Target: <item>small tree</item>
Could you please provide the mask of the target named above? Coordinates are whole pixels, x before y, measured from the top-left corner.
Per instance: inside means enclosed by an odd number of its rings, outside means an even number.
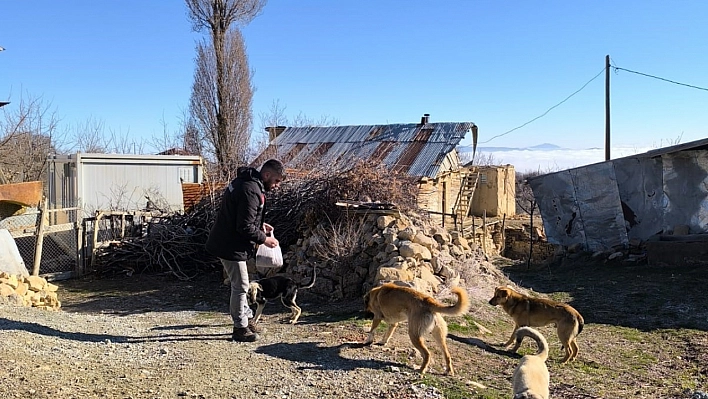
[[[189,141],[205,141],[202,155],[216,163],[218,172],[222,178],[228,178],[238,165],[245,163],[252,121],[251,102],[254,88],[251,83],[251,76],[243,38],[236,25],[248,23],[260,13],[266,0],[186,0],[189,17],[195,31],[208,31],[210,40],[205,40],[197,45],[197,52],[195,73],[190,105]]]

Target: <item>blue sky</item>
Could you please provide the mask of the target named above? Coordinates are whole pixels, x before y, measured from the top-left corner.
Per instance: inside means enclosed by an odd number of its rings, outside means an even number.
[[[243,29],[254,74],[254,127],[259,128],[259,114],[268,111],[273,101],[279,101],[291,118],[301,112],[315,119],[325,114],[344,125],[418,122],[422,113],[431,113],[430,121],[470,121],[478,124],[482,146],[526,147],[548,142],[567,148],[604,147],[605,128],[605,55],[611,55],[612,65],[696,86],[708,88],[708,23],[708,1],[538,1],[448,0],[437,2],[414,0],[270,0],[260,16]],[[162,135],[163,127],[176,131],[188,103],[192,80],[195,41],[201,36],[191,31],[183,1],[26,1],[4,0],[0,12],[0,68],[0,100],[17,103],[23,93],[51,102],[65,128],[91,118],[103,121],[106,128],[140,138]],[[611,72],[612,144],[637,148],[658,147],[678,139],[685,142],[708,137],[708,91],[693,89],[622,71]],[[547,115],[504,136],[488,140],[532,120],[558,104]],[[563,103],[559,103],[587,83],[585,88]]]

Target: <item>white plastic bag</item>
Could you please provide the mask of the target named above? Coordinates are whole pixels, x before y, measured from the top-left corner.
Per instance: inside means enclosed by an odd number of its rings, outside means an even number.
[[[267,247],[266,245],[260,244],[258,248],[256,255],[256,268],[279,268],[283,266],[283,259],[281,247],[279,245],[273,248]]]

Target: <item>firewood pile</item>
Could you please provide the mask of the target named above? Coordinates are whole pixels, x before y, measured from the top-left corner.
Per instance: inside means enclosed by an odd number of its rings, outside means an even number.
[[[298,242],[302,232],[323,222],[334,223],[342,217],[343,211],[336,203],[342,200],[351,201],[395,203],[399,209],[411,209],[416,207],[417,187],[414,179],[362,161],[347,171],[315,170],[304,176],[286,179],[277,190],[267,193],[265,221],[274,226],[275,234],[284,249]],[[102,274],[125,274],[169,272],[180,279],[190,279],[202,273],[222,269],[218,260],[207,252],[204,247],[211,227],[216,217],[220,204],[220,191],[205,197],[186,214],[162,215],[151,219],[147,226],[138,233],[97,249],[93,265],[96,272]]]
[[[221,266],[216,258],[207,253],[204,247],[219,204],[218,195],[213,198],[205,197],[186,214],[167,214],[154,217],[149,220],[146,226],[118,241],[113,241],[102,247],[97,248],[93,264],[94,271],[102,275],[168,272],[180,279],[187,280],[207,271],[220,270]]]
[[[389,171],[382,167],[363,162],[346,171],[315,171],[300,179],[287,180],[269,196],[265,218],[275,229],[275,236],[281,241],[281,246],[285,248],[297,242],[303,231],[319,224],[324,221],[337,222],[345,213],[337,203],[343,201],[375,202],[395,203],[397,208],[403,210],[416,208],[417,186],[414,179]]]

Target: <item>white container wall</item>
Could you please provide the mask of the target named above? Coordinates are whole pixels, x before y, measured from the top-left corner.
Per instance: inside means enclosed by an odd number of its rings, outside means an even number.
[[[198,156],[170,155],[139,155],[78,153],[69,155],[51,155],[48,160],[48,192],[50,209],[78,206],[88,215],[94,214],[96,210],[111,210],[130,211],[146,209],[148,205],[148,196],[153,206],[163,210],[180,211],[184,209],[181,183],[200,183],[202,179],[202,158]]]

